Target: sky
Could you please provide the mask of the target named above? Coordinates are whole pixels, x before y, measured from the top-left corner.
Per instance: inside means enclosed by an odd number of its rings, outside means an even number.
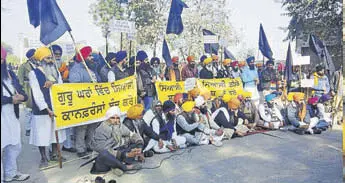
[[[247,47],[255,49],[255,56],[262,60],[262,54],[258,55],[259,24],[262,23],[273,53],[273,58],[281,60],[286,59],[286,54],[288,43],[283,41],[287,34],[278,27],[286,27],[289,22],[289,17],[280,15],[285,12],[275,0],[227,0],[227,4],[231,9],[231,21],[236,30],[241,30],[242,37]],[[16,55],[26,51],[21,45],[19,41],[21,37],[27,37],[34,40],[39,40],[39,28],[35,29],[29,22],[26,0],[1,0],[1,6],[5,8],[5,11],[1,10],[1,37],[3,41],[12,46]],[[71,27],[73,36],[77,42],[84,42],[96,48],[102,47],[105,43],[101,30],[93,24],[92,17],[88,12],[90,5],[96,0],[57,0],[60,7]],[[58,40],[61,41],[71,42],[70,36],[66,34]],[[236,55],[240,48],[237,46],[232,46],[231,51]]]

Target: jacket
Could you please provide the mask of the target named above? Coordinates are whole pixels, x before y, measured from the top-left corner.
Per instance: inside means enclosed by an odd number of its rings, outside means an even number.
[[[24,91],[22,85],[21,86],[17,77],[13,71],[9,70],[8,69],[9,74],[12,79],[12,82],[13,86],[18,93],[24,96],[24,101],[26,101],[28,100],[28,96],[27,95]],[[7,97],[3,95],[3,93],[2,86],[1,88],[1,106],[7,104],[11,104],[13,102],[12,97]],[[15,114],[17,118],[18,120],[19,118],[19,104],[14,104],[14,108]],[[0,85],[3,86],[3,83]],[[15,95],[14,92],[13,95]]]

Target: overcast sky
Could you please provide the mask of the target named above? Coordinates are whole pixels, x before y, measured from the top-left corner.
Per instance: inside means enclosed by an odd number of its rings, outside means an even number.
[[[284,11],[283,10],[280,3],[277,3],[273,0],[227,0],[229,8],[231,6],[231,20],[236,30],[242,30],[243,34],[243,38],[247,46],[256,50],[254,55],[257,56],[258,50],[259,28],[259,24],[262,23],[267,37],[274,54],[273,57],[277,59],[285,59],[287,47],[288,43],[283,41],[287,34],[278,28],[281,27],[286,27],[289,21],[289,17],[281,16]],[[1,0],[2,7],[5,7],[5,11],[1,10],[1,36],[2,40],[9,44],[14,48],[15,54],[19,54],[19,37],[22,35],[30,38],[39,39],[39,29],[35,29],[29,24],[29,20],[27,10],[26,0]],[[72,33],[77,41],[81,41],[86,40],[89,45],[97,48],[105,44],[105,42],[100,29],[93,24],[91,15],[88,13],[90,4],[94,2],[94,0],[57,0],[57,1],[72,29]],[[60,39],[62,40],[71,41],[67,33]],[[233,47],[232,51],[235,55],[239,48]],[[259,59],[263,58],[260,54]]]

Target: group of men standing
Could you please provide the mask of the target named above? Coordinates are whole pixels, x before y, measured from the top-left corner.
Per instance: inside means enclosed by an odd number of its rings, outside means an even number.
[[[30,176],[16,172],[16,159],[20,151],[20,133],[18,104],[25,102],[25,125],[26,135],[31,137],[29,143],[38,147],[41,157],[39,168],[48,167],[48,161],[57,161],[57,144],[55,130],[54,112],[52,108],[49,91],[52,85],[66,82],[73,83],[113,82],[136,74],[138,92],[138,104],[132,106],[126,113],[117,107],[112,107],[106,112],[106,121],[66,129],[58,130],[59,142],[63,144],[61,150],[76,153],[80,157],[87,158],[90,151],[95,151],[99,153],[90,173],[102,173],[114,168],[124,171],[138,169],[142,167],[134,162],[143,161],[145,157],[151,157],[155,153],[162,153],[169,152],[192,145],[212,144],[216,146],[222,146],[222,140],[246,135],[258,128],[280,129],[284,126],[291,124],[297,129],[303,128],[306,133],[318,133],[329,126],[332,120],[327,109],[327,104],[335,94],[343,91],[334,89],[330,83],[323,66],[318,66],[315,73],[311,77],[314,81],[314,94],[304,103],[305,96],[300,92],[292,93],[292,100],[288,101],[287,92],[283,88],[288,87],[291,91],[300,90],[299,86],[290,83],[298,82],[299,76],[287,85],[280,84],[279,75],[274,68],[274,61],[267,61],[264,69],[260,73],[255,64],[255,57],[246,58],[246,66],[239,67],[239,62],[226,59],[221,62],[217,55],[208,56],[202,55],[198,64],[194,56],[187,56],[187,63],[182,65],[178,57],[172,57],[172,66],[167,66],[161,63],[159,58],[153,57],[150,61],[145,51],[138,51],[136,55],[128,59],[127,51],[112,52],[108,53],[104,60],[100,54],[92,52],[91,46],[84,47],[67,63],[62,61],[62,50],[60,46],[54,45],[48,48],[44,47],[29,50],[26,55],[28,59],[18,70],[18,80],[14,73],[6,68],[6,51],[2,48],[1,53],[2,107],[1,116],[2,148],[4,164],[4,180],[24,180]],[[234,98],[225,92],[217,92],[215,97],[211,99],[209,94],[200,94],[198,87],[187,93],[177,93],[173,100],[167,100],[162,103],[158,100],[155,87],[155,81],[184,81],[189,78],[213,79],[218,78],[241,78],[244,85],[244,91]],[[45,147],[49,147],[49,159],[46,153]],[[263,98],[258,92],[262,88]],[[339,76],[337,83],[342,82]]]

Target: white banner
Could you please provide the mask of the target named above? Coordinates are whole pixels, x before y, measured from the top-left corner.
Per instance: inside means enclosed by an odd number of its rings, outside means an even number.
[[[310,56],[303,56],[299,54],[295,54],[294,56],[293,54],[293,65],[297,66],[298,65],[309,65],[310,63]]]
[[[213,43],[218,43],[218,36],[214,35],[205,35],[203,36],[204,42],[204,44]]]
[[[304,88],[312,88],[314,85],[314,80],[312,79],[302,79],[301,82],[301,87]]]
[[[135,22],[131,21],[121,20],[113,20],[111,24],[111,25],[110,29],[115,32],[133,33],[137,32],[136,31],[135,26]]]

